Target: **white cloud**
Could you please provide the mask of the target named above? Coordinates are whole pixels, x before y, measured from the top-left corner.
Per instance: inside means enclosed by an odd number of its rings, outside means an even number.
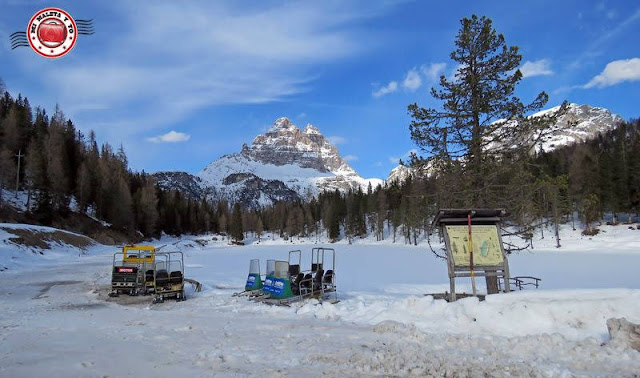
[[[550,62],[546,59],[541,59],[536,61],[527,61],[520,67],[520,71],[524,78],[536,76],[550,75],[554,74],[550,67]]]
[[[437,81],[442,73],[446,70],[446,63],[431,63],[428,65],[422,65],[420,68],[421,71],[426,78],[433,82]]]
[[[153,137],[147,138],[148,141],[156,143],[161,143],[165,142],[169,143],[184,142],[189,140],[191,136],[189,134],[173,131],[160,135]]]
[[[403,88],[409,91],[414,92],[423,85],[423,78],[421,74],[430,82],[434,82],[438,80],[439,76],[446,68],[446,63],[432,63],[428,65],[422,65],[418,68],[413,68],[409,70],[401,84]],[[398,81],[393,80],[386,85],[381,87],[376,84],[374,84],[378,89],[372,92],[373,97],[379,98],[385,95],[397,92],[399,86]]]
[[[336,145],[344,144],[347,142],[346,138],[339,136],[330,136],[326,138],[331,144]]]
[[[417,70],[418,69],[413,68],[407,73],[405,78],[403,82],[403,87],[413,92],[415,91],[422,86],[422,80]]]
[[[392,81],[387,84],[387,85],[380,88],[372,93],[373,97],[378,98],[385,95],[396,92],[398,88],[398,84],[396,81]]]
[[[582,87],[587,88],[595,87],[602,88],[615,85],[627,81],[636,81],[640,80],[640,58],[634,58],[630,59],[613,61],[607,64],[604,70]]]
[[[348,156],[344,156],[343,159],[344,160],[348,162],[350,161],[354,161],[358,160],[358,157],[353,155],[346,155]]]

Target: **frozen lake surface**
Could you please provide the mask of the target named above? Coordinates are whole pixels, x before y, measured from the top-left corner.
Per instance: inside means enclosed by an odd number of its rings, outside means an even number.
[[[186,276],[204,284],[202,293],[188,292],[188,301],[151,305],[151,297],[121,297],[116,300],[107,298],[113,247],[95,246],[82,256],[70,246],[57,246],[38,255],[7,242],[9,234],[1,234],[0,265],[10,268],[0,273],[0,377],[56,376],[109,377],[128,376],[299,376],[471,376],[487,374],[493,376],[632,376],[640,371],[640,352],[608,345],[606,319],[619,316],[640,324],[640,233],[620,226],[605,228],[607,232],[590,240],[567,230],[560,250],[554,249],[552,239],[536,240],[536,249],[509,257],[512,275],[534,275],[543,279],[540,289],[490,296],[483,303],[472,297],[451,304],[423,294],[448,290],[447,265],[430,252],[425,242],[418,246],[361,240],[354,245],[272,241],[237,248],[208,236],[158,240],[157,245],[172,243],[185,253]],[[336,274],[340,303],[334,305],[310,301],[287,308],[254,303],[231,294],[244,288],[250,258],[261,258],[263,270],[266,258],[285,259],[290,249],[309,251],[320,244],[337,249]],[[461,290],[470,291],[468,282],[460,281]],[[195,239],[210,241],[205,247],[195,243]]]

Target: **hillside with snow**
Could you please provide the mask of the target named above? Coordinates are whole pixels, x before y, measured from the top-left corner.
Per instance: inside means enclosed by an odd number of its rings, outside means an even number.
[[[613,129],[621,123],[623,119],[606,108],[596,107],[584,104],[569,103],[565,114],[559,116],[554,124],[547,130],[534,147],[535,152],[549,152],[561,147],[595,138],[599,135]],[[402,182],[410,175],[416,176],[415,168],[402,165],[398,165],[389,174],[386,181],[391,182],[395,181]],[[529,116],[529,118],[536,118],[553,115],[559,111],[562,106],[557,106],[540,111]],[[517,127],[517,122],[507,122],[503,127]],[[431,169],[427,167],[420,175],[429,175]],[[538,139],[539,134],[535,133],[528,138],[534,140]],[[496,147],[495,143],[491,143],[486,147],[490,149]]]
[[[604,133],[616,127],[619,123],[623,121],[621,117],[604,108],[590,106],[585,104],[579,105],[571,102],[566,113],[558,117],[557,121],[551,128],[551,132],[549,136],[541,140],[541,144],[537,148],[538,151],[548,152],[560,147],[594,138],[600,133]],[[561,107],[557,106],[531,115],[533,118],[556,113]]]

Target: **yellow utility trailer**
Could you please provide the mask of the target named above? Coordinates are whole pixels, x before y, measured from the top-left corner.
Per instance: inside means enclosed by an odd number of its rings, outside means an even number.
[[[156,247],[152,246],[141,246],[129,245],[122,247],[122,252],[115,252],[113,259],[112,279],[111,282],[112,290],[109,296],[117,296],[121,293],[125,293],[130,295],[147,294],[155,290]]]
[[[186,300],[184,285],[184,257],[182,252],[176,251],[170,252],[159,252],[156,256],[153,285],[154,285],[154,303],[159,303],[168,298],[175,298],[177,302]]]

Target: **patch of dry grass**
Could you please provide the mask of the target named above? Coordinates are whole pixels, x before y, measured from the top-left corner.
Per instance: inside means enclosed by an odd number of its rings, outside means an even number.
[[[59,230],[48,232],[30,229],[23,229],[1,228],[2,230],[17,236],[8,239],[13,243],[29,247],[41,249],[50,249],[50,243],[64,243],[79,248],[84,249],[96,243],[93,240],[85,236],[78,235]]]

